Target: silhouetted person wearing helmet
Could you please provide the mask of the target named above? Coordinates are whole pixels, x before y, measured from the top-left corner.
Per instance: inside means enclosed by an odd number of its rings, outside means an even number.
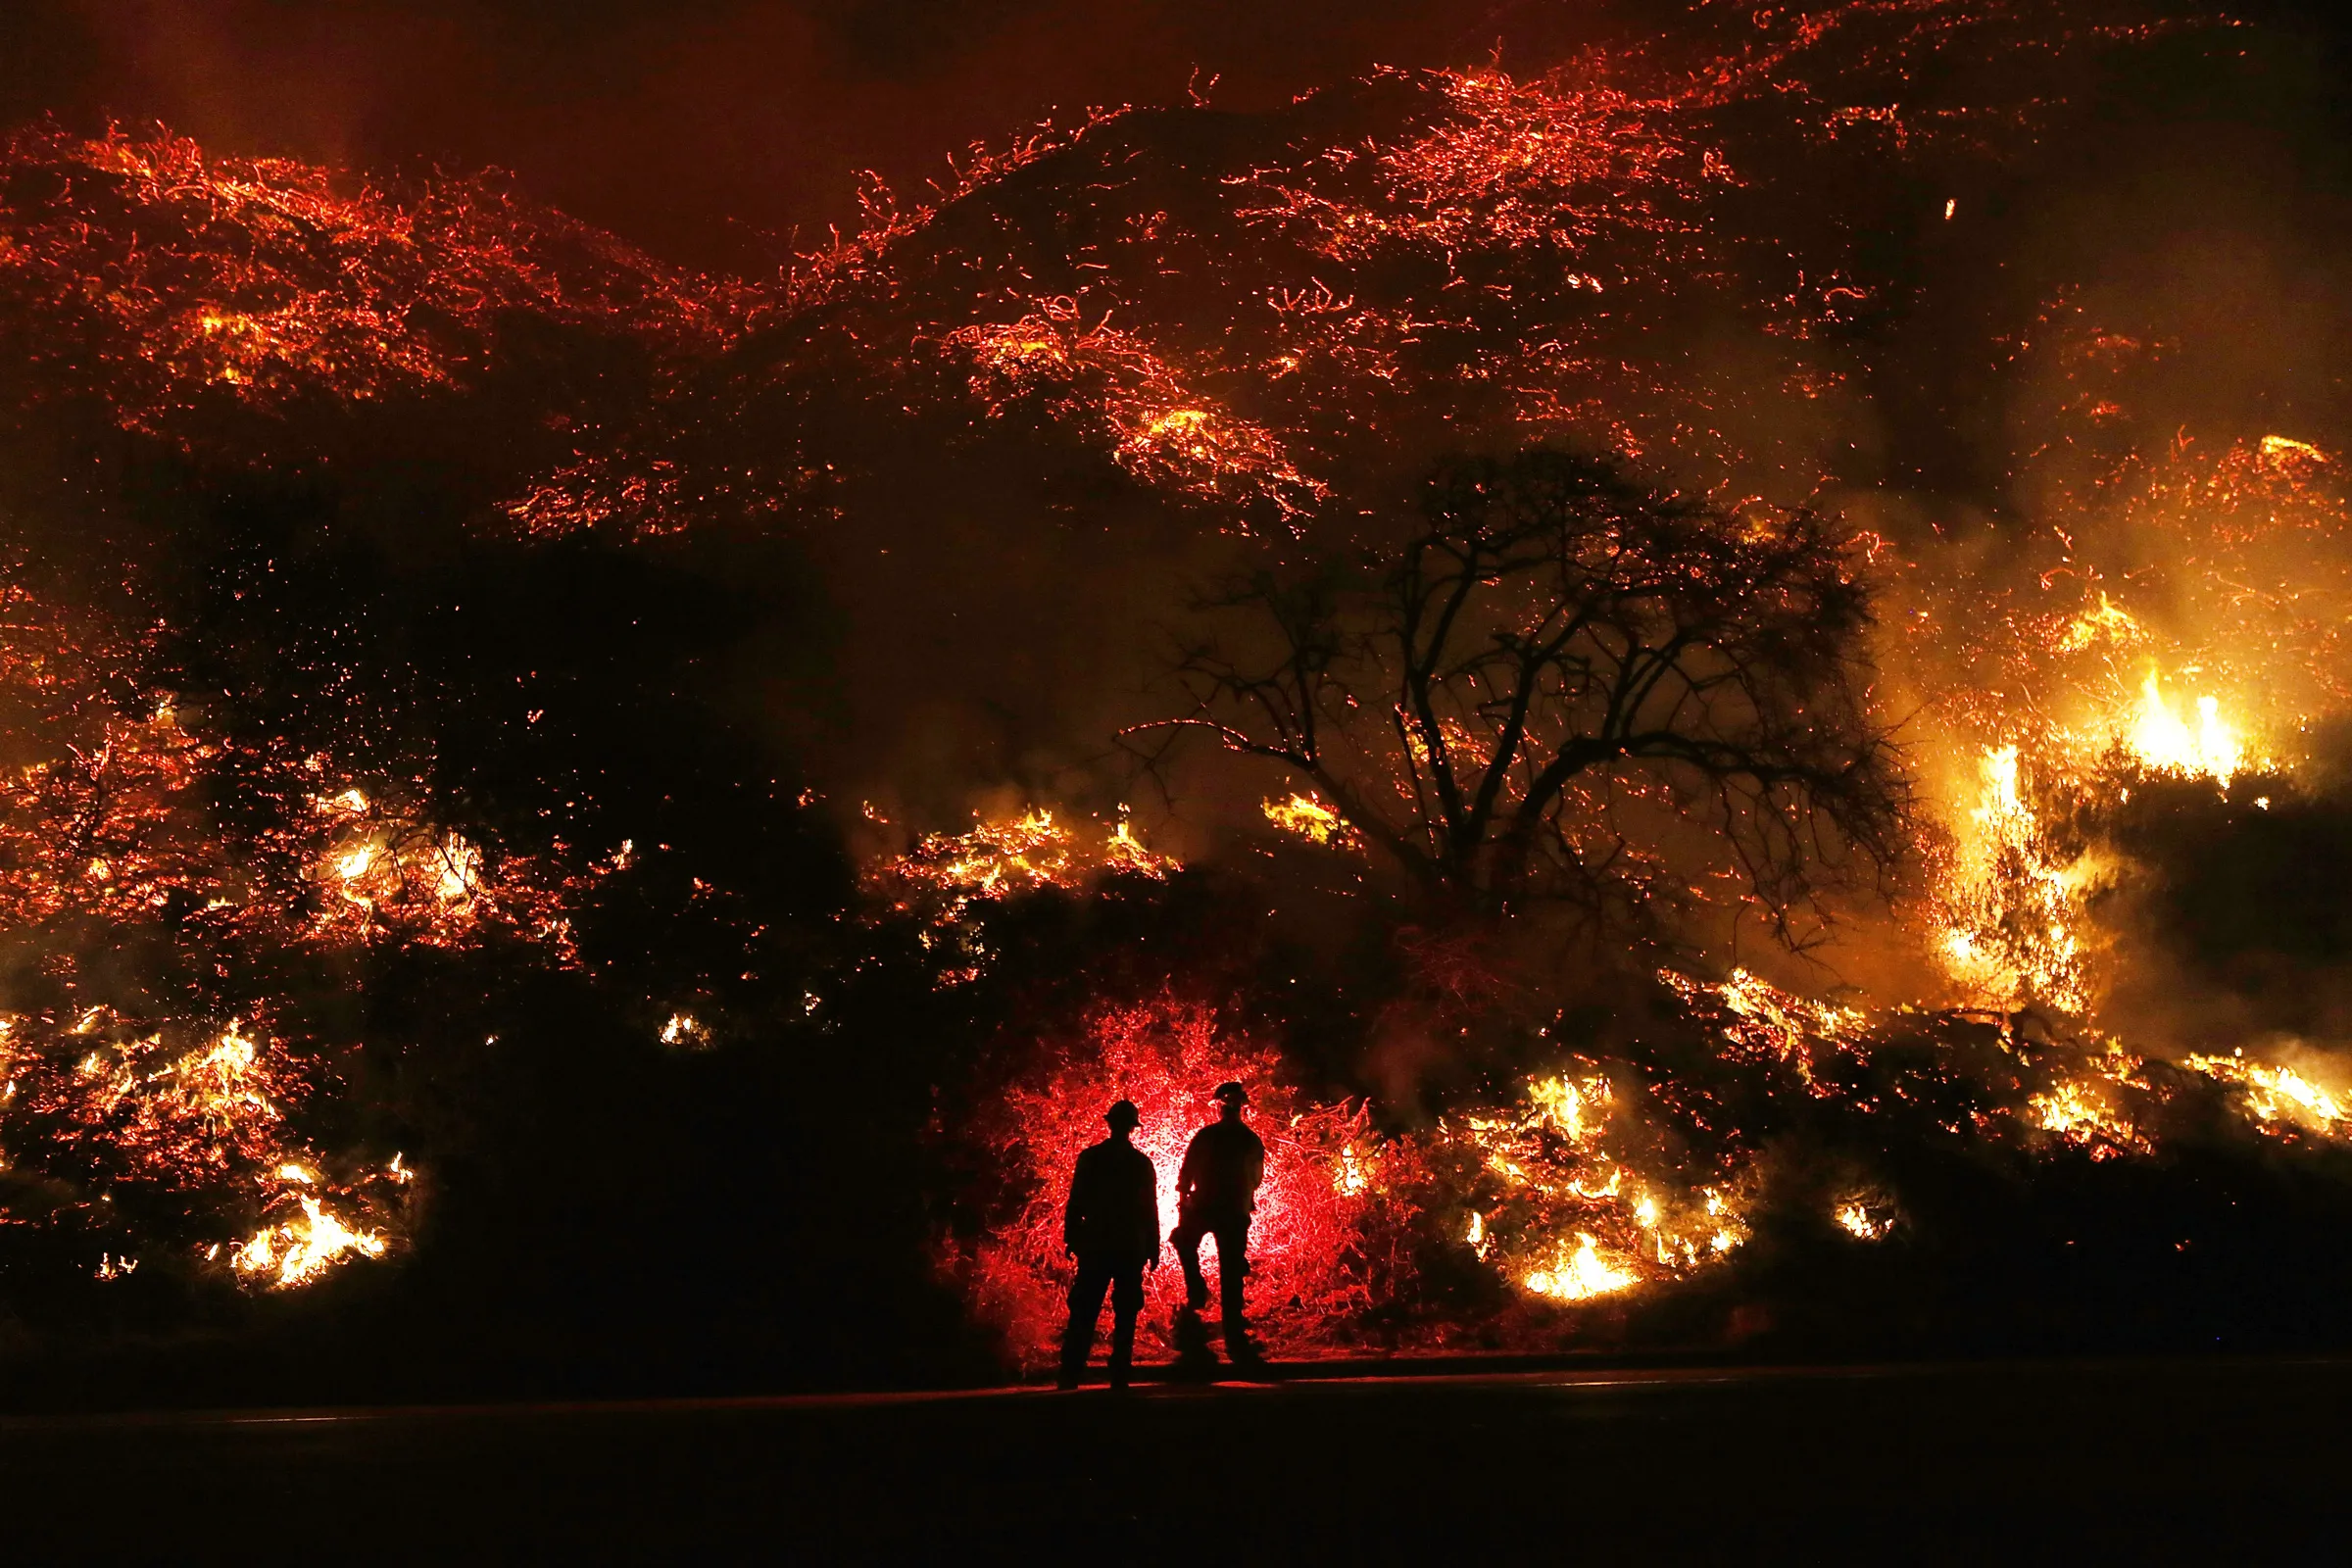
[[[1186,1275],[1188,1308],[1197,1313],[1209,1298],[1198,1256],[1202,1236],[1214,1236],[1219,1269],[1219,1294],[1223,1335],[1229,1358],[1237,1363],[1255,1363],[1258,1354],[1247,1337],[1244,1298],[1249,1228],[1264,1171],[1265,1146],[1242,1118],[1248,1101],[1243,1085],[1228,1082],[1213,1092],[1221,1117],[1196,1134],[1187,1149],[1178,1180],[1179,1219],[1171,1238]]]
[[[1143,1304],[1143,1272],[1157,1266],[1160,1244],[1155,1170],[1149,1156],[1132,1145],[1131,1136],[1141,1117],[1131,1102],[1120,1100],[1104,1113],[1111,1136],[1082,1152],[1076,1162],[1062,1229],[1065,1250],[1077,1259],[1077,1272],[1069,1294],[1070,1318],[1063,1338],[1059,1387],[1074,1388],[1086,1365],[1105,1292],[1110,1295],[1114,1313],[1109,1372],[1112,1389],[1128,1387],[1136,1323]]]

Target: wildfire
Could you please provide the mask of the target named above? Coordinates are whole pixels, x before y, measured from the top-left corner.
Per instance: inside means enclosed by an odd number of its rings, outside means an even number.
[[[2056,652],[2063,654],[2079,653],[2103,642],[2120,646],[2132,646],[2147,641],[2148,633],[2138,620],[2116,605],[2102,591],[2097,609],[2085,612],[2067,624],[2056,645]]]
[[[965,834],[929,834],[906,855],[883,863],[869,873],[869,881],[893,896],[894,906],[903,910],[928,908],[941,924],[955,923],[975,903],[1052,887],[1076,888],[1099,874],[1117,872],[1163,878],[1181,865],[1175,858],[1151,851],[1135,838],[1130,823],[1122,816],[1098,848],[1058,821],[1052,809],[1034,808],[1015,816],[980,822]]]
[[[1066,296],[1039,302],[1036,310],[1011,323],[962,326],[945,335],[946,347],[969,356],[973,367],[969,389],[995,418],[1021,401],[1038,403],[1058,416],[1090,424],[1120,466],[1144,482],[1202,497],[1259,503],[1282,520],[1300,516],[1327,493],[1327,487],[1300,471],[1271,428],[1223,410],[1192,389],[1186,376],[1143,337],[1101,320],[1085,326],[1078,302]]]
[[[2125,1153],[2153,1153],[2153,1145],[2127,1119],[2119,1114],[2099,1091],[2089,1084],[2068,1081],[2030,1098],[2029,1109],[2034,1125],[2072,1145],[2088,1150],[2094,1160],[2113,1158]]]
[[[1641,1282],[1639,1275],[1608,1260],[1601,1252],[1594,1236],[1579,1232],[1574,1249],[1560,1243],[1549,1265],[1530,1271],[1521,1278],[1524,1288],[1534,1295],[1566,1301],[1576,1301],[1623,1291]]]
[[[1332,808],[1311,793],[1295,793],[1286,798],[1265,800],[1261,806],[1262,815],[1278,829],[1317,845],[1354,852],[1362,849],[1361,836]]]
[[[300,1217],[259,1230],[232,1255],[232,1265],[240,1275],[279,1290],[299,1286],[319,1278],[336,1263],[353,1254],[373,1258],[384,1255],[387,1240],[379,1234],[357,1231],[323,1208],[318,1200],[306,1196],[300,1199]]]
[[[2127,738],[2132,753],[2141,764],[2153,770],[2192,777],[2211,777],[2224,789],[2247,761],[2243,745],[2237,733],[2220,718],[2218,698],[2203,695],[2196,699],[2197,724],[2194,730],[2174,712],[2163,693],[2158,672],[2151,666],[2141,690],[2140,705]]]
[[[1945,879],[1941,955],[1954,977],[1971,992],[2001,1004],[2036,999],[2079,1013],[2089,1005],[2089,980],[2082,936],[2081,891],[2092,866],[2061,857],[2021,786],[2021,749],[2015,744],[1986,750],[1981,761],[1979,803],[1966,813],[1956,856]]]
[[[1860,1240],[1873,1242],[1885,1239],[1892,1230],[1894,1218],[1890,1212],[1876,1211],[1869,1202],[1858,1199],[1843,1202],[1834,1210],[1833,1218],[1839,1227]]]
[[[2186,1065],[2219,1081],[2241,1087],[2245,1107],[2268,1129],[2286,1123],[2332,1136],[2352,1117],[2352,1104],[2288,1066],[2272,1066],[2236,1055],[2196,1054],[2188,1057]]]
[[[658,1035],[662,1045],[680,1049],[701,1049],[709,1046],[713,1038],[708,1025],[689,1013],[681,1011],[673,1013],[665,1022]]]
[[[1382,73],[1350,89],[1380,107],[1371,132],[1318,107],[1169,212],[1138,207],[1166,172],[1106,115],[968,164],[935,208],[870,200],[868,226],[769,288],[689,277],[478,179],[381,186],[278,160],[212,159],[186,140],[20,132],[0,185],[0,341],[157,450],[182,457],[246,440],[230,468],[333,470],[336,455],[278,450],[293,412],[463,398],[562,332],[619,346],[642,375],[585,375],[534,416],[532,455],[475,509],[535,541],[596,527],[633,544],[736,517],[838,516],[868,451],[829,444],[863,404],[1004,436],[1037,423],[1094,462],[1086,482],[1228,531],[1352,527],[1342,475],[1384,474],[1430,430],[1673,455],[1697,477],[1783,472],[1794,496],[1819,488],[1818,429],[1777,446],[1760,387],[1812,402],[1853,393],[1865,320],[1899,298],[1845,221],[1799,233],[1821,192],[1767,183],[1737,127],[1765,119],[1806,139],[1913,138],[2003,118],[1918,102],[1929,81],[1986,74],[1913,68],[1983,18],[1935,4],[1743,13],[1739,45],[1699,65],[1632,47],[1522,80],[1496,70]],[[511,938],[570,962],[570,920],[591,878],[558,847],[533,859],[368,742],[298,755],[142,683],[179,654],[141,622],[72,627],[10,582],[0,673],[18,760],[0,773],[0,916],[58,999],[0,1022],[0,1142],[92,1211],[110,1187],[161,1195],[252,1284],[292,1288],[397,1244],[396,1221],[349,1152],[309,1148],[297,1130],[352,1041],[305,1034],[317,1011],[191,982],[169,992],[122,982],[120,955],[162,930],[199,977],[335,967],[381,944],[454,950]],[[1111,1096],[1136,1098],[1164,1178],[1220,1078],[1250,1083],[1274,1159],[1259,1237],[1277,1332],[1303,1343],[1363,1316],[1386,1281],[1372,1226],[1396,1220],[1429,1162],[1452,1162],[1431,1207],[1498,1277],[1547,1300],[1580,1301],[1708,1268],[1744,1244],[1764,1125],[1708,1097],[1715,1074],[1874,1115],[1932,1090],[1944,1129],[2123,1158],[2155,1147],[2125,1067],[2053,1070],[2003,1028],[1999,1087],[1963,1079],[1935,1030],[1801,997],[1740,967],[1718,982],[1660,975],[1708,1049],[1675,1072],[1557,1058],[1424,1138],[1378,1134],[1362,1104],[1315,1102],[1230,1017],[1168,1001],[1102,1006],[990,1109],[1007,1192],[951,1260],[983,1311],[1030,1354],[1048,1338],[1060,1277],[1052,1192]],[[1958,777],[1930,925],[1953,990],[1984,1008],[2047,1007],[2083,1032],[2103,994],[2093,891],[2104,866],[2069,828],[2103,787],[2096,725],[2143,771],[2231,787],[2283,709],[2246,712],[2160,678],[2166,667],[2243,696],[2272,678],[2341,700],[2352,593],[2334,457],[2276,433],[2234,442],[2149,441],[2018,544],[2021,588],[1974,568],[1918,617],[1939,647],[1936,772]],[[977,904],[1178,869],[1134,832],[1037,808],[928,837],[866,873],[878,903],[917,917],[950,981],[980,973]],[[2218,1055],[2190,1058],[2265,1125],[2339,1133],[2347,1103],[2298,1071]],[[1065,150],[1138,167],[1034,225],[990,192],[1006,172]],[[1313,792],[1262,801],[1263,820],[1313,845],[1360,853],[1362,836]],[[638,1026],[679,1050],[710,1045],[702,991],[681,983]],[[1797,76],[1866,20],[1881,26],[1843,79]],[[1833,1222],[1874,1242],[1894,1225],[1892,1200],[1840,1200]],[[1696,307],[1743,335],[1719,354],[1680,349]],[[107,1234],[98,1274],[126,1275],[157,1239]],[[2099,330],[2068,372],[2143,352],[2131,334]],[[2129,400],[2083,384],[2080,419],[2125,429]],[[1478,751],[1474,725],[1443,717],[1446,744]],[[1426,767],[1431,732],[1407,723],[1400,746]],[[2151,661],[2132,707],[2122,661]],[[833,360],[768,344],[855,344]],[[966,197],[971,224],[932,221]]]
[[[1440,1148],[1451,1146],[1476,1158],[1480,1184],[1496,1196],[1493,1206],[1473,1210],[1468,1242],[1483,1259],[1494,1254],[1532,1294],[1571,1300],[1639,1283],[1643,1266],[1671,1279],[1720,1260],[1745,1241],[1745,1226],[1731,1196],[1719,1185],[1683,1186],[1638,1174],[1610,1151],[1616,1097],[1605,1076],[1560,1074],[1527,1080],[1521,1104],[1512,1114],[1465,1117],[1460,1130],[1441,1129]],[[1602,1282],[1618,1273],[1626,1276],[1614,1286]]]

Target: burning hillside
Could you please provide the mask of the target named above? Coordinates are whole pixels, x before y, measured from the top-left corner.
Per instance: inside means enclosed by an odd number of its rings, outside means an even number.
[[[1249,1082],[1273,1156],[1255,1291],[1281,1348],[1554,1345],[1595,1334],[1721,1338],[1804,1309],[1805,1278],[2012,1254],[2041,1229],[2168,1231],[2241,1256],[2194,1184],[2291,1205],[2344,1179],[2346,937],[2280,930],[2268,897],[2311,919],[2340,847],[2351,506],[2334,426],[2232,409],[2185,425],[2168,367],[2194,324],[2106,318],[2061,262],[2021,251],[2012,281],[1951,283],[1963,202],[2034,166],[2070,91],[2151,57],[2221,73],[2220,26],[2116,6],[2050,18],[1942,1],[1724,11],[1533,72],[1390,69],[1268,112],[1119,110],[970,159],[923,205],[868,191],[868,227],[764,281],[693,276],[480,179],[372,180],[155,137],[19,130],[0,170],[6,627],[0,645],[0,1143],[8,1172],[0,1267],[96,1292],[169,1275],[189,1301],[358,1276],[457,1236],[494,1272],[557,1214],[605,1264],[582,1181],[654,1232],[640,1181],[704,1216],[697,1275],[759,1321],[762,1206],[832,1247],[869,1215],[1026,1358],[1053,1337],[1055,1188],[1111,1097],[1134,1099],[1163,1180],[1215,1081]],[[1930,342],[1994,366],[1966,460],[2000,480],[1941,490],[1886,453],[1966,443],[1914,396]],[[735,1175],[727,1190],[626,1152],[658,1103]],[[570,1145],[532,1110],[542,1069],[621,1130],[621,1153]]]

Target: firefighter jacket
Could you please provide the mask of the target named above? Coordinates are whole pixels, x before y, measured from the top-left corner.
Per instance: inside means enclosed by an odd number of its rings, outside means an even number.
[[[1141,1263],[1157,1255],[1160,1244],[1155,1170],[1149,1156],[1124,1140],[1112,1137],[1084,1150],[1077,1159],[1064,1217],[1063,1244],[1082,1257]]]
[[[1219,1120],[1200,1130],[1187,1148],[1178,1182],[1183,1217],[1207,1225],[1246,1221],[1255,1208],[1254,1198],[1264,1176],[1265,1149],[1255,1132],[1239,1120]]]

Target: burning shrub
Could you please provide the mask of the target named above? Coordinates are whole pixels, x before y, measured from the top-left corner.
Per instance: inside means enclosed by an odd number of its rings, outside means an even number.
[[[1102,1113],[1117,1098],[1132,1100],[1144,1118],[1134,1140],[1159,1170],[1162,1238],[1176,1225],[1176,1178],[1189,1138],[1217,1115],[1209,1093],[1222,1081],[1240,1081],[1251,1094],[1250,1119],[1268,1148],[1266,1175],[1251,1231],[1250,1297],[1252,1327],[1268,1348],[1296,1355],[1345,1346],[1366,1310],[1393,1294],[1399,1229],[1414,1210],[1405,1194],[1418,1167],[1410,1149],[1377,1138],[1362,1102],[1318,1103],[1285,1082],[1278,1053],[1220,1020],[1216,1008],[1164,996],[1152,1002],[1101,1007],[1070,1035],[1040,1043],[1033,1060],[1003,1092],[988,1114],[956,1134],[992,1167],[984,1232],[959,1233],[949,1242],[947,1264],[979,1314],[1002,1332],[1012,1354],[1026,1365],[1044,1364],[1059,1340],[1071,1268],[1061,1247],[1061,1210],[1077,1153],[1104,1135]],[[1184,1285],[1168,1249],[1161,1267],[1148,1276],[1144,1336],[1164,1345]]]

